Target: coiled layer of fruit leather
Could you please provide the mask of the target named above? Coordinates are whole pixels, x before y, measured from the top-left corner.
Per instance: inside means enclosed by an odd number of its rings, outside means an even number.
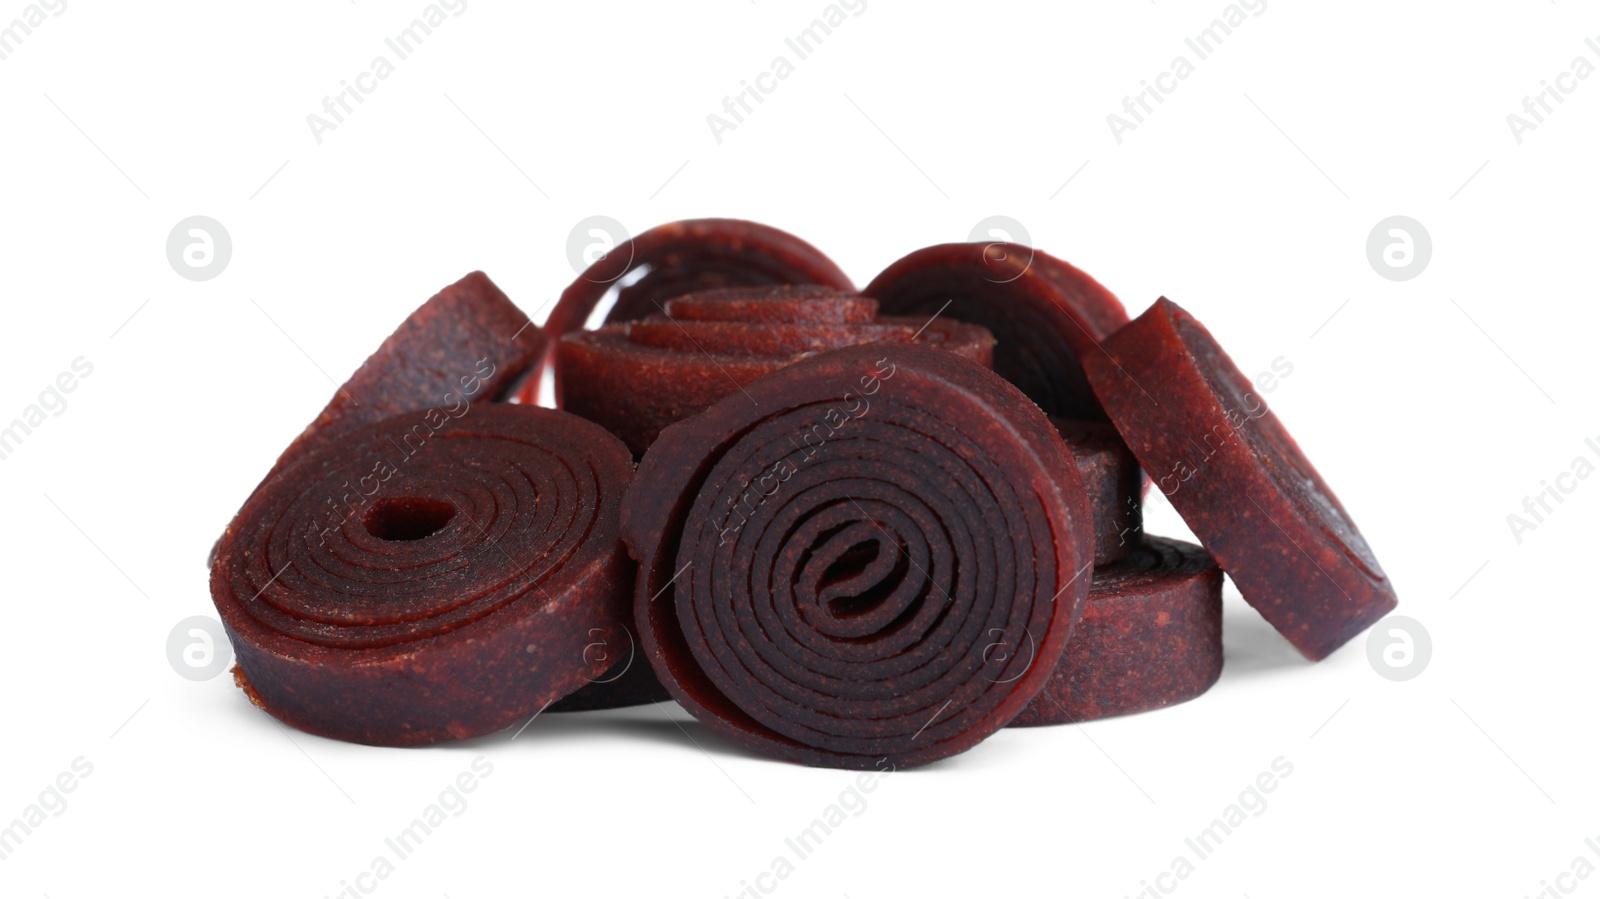
[[[1098,567],[1126,556],[1143,538],[1142,502],[1145,478],[1137,460],[1113,427],[1106,423],[1075,421],[1053,418],[1052,422],[1065,442],[1086,488],[1092,512],[1095,550],[1093,563]]]
[[[347,433],[299,459],[263,485],[240,512],[222,541],[211,578],[212,595],[237,656],[236,679],[256,704],[289,725],[327,737],[378,745],[412,745],[484,735],[526,719],[549,703],[604,675],[618,659],[595,646],[624,646],[634,568],[618,538],[619,505],[633,468],[625,446],[599,427],[562,411],[486,403],[435,429],[417,413],[405,413]]]
[[[622,439],[636,455],[642,455],[664,427],[701,411],[760,377],[820,352],[868,343],[920,343],[957,353],[986,366],[992,363],[993,339],[984,329],[943,317],[918,319],[878,317],[875,300],[818,286],[735,288],[697,293],[665,301],[663,312],[635,321],[567,335],[562,341],[556,372],[561,407],[605,426]]]
[[[1017,386],[1049,414],[1069,419],[1106,421],[1106,417],[1082,370],[1082,358],[1098,352],[1096,344],[1129,320],[1125,309],[1113,294],[1088,275],[1061,260],[1020,244],[998,242],[945,244],[924,248],[899,259],[876,277],[861,293],[878,300],[883,314],[928,317],[937,314],[986,327],[996,339],[993,370]]]
[[[1216,682],[1223,667],[1222,628],[1222,572],[1206,552],[1196,545],[1152,536],[1119,561],[1096,569],[1083,613],[1047,685],[1010,725],[1017,727],[1072,723],[1160,708],[1198,697]],[[1030,648],[1025,644],[1014,651],[1026,653]]]
[[[921,765],[965,750],[1013,719],[1049,677],[1050,666],[985,652],[995,641],[1035,638],[1041,659],[1059,656],[1088,587],[1092,549],[1087,498],[1059,436],[1033,402],[988,369],[952,353],[904,343],[834,350],[781,369],[665,431],[645,457],[623,506],[624,538],[641,567],[635,594],[636,619],[646,655],[675,698],[708,726],[747,747],[791,762],[849,768]]]
[[[750,221],[716,218],[679,221],[658,226],[616,246],[592,264],[565,290],[546,322],[545,330],[557,339],[583,327],[602,300],[615,291],[615,303],[607,314],[606,323],[630,321],[661,313],[667,300],[693,292],[727,287],[814,284],[854,293],[854,285],[843,271],[817,248],[789,233]],[[536,402],[536,384],[521,392],[523,402]]]
[[[756,378],[825,350],[871,342],[916,342],[947,349],[989,366],[993,339],[981,328],[941,318],[930,321],[879,320],[875,300],[819,286],[714,289],[667,300],[663,315],[566,336],[558,363],[557,378],[562,407],[603,425],[623,439],[636,456],[641,457],[663,427],[697,413]],[[619,676],[590,686],[552,706],[552,712],[619,707],[666,700],[671,696],[655,679],[648,664],[640,663]]]
[[[337,391],[321,412],[280,455],[264,481],[324,443],[348,431],[403,412],[432,409],[436,420],[443,420],[475,402],[504,400],[524,386],[536,397],[542,361],[550,340],[483,272],[473,272],[440,291],[412,313]],[[215,545],[207,566],[215,560]]]
[[[1203,326],[1177,304],[1164,298],[1103,343],[1104,352],[1088,358],[1088,374],[1119,433],[1207,550],[1231,577],[1245,599],[1310,660],[1322,659],[1396,607],[1394,588],[1347,512],[1256,390]]]

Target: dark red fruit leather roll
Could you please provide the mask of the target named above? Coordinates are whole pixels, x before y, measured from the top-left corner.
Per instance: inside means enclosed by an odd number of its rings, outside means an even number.
[[[1106,421],[1105,414],[1085,378],[1081,360],[1098,352],[1096,344],[1129,320],[1126,311],[1114,295],[1088,275],[1061,260],[1023,245],[1002,242],[943,244],[918,250],[894,262],[861,292],[878,300],[883,314],[927,317],[939,314],[986,327],[995,337],[994,370],[1032,398],[1046,413],[1068,419]]]
[[[1142,496],[1145,483],[1143,472],[1138,462],[1115,429],[1109,424],[1051,418],[1052,422],[1065,442],[1085,486],[1092,511],[1096,567],[1108,564],[1127,555],[1143,539]]]
[[[551,341],[481,270],[449,285],[412,313],[338,390],[322,412],[280,456],[279,467],[300,452],[312,450],[321,439],[404,412],[481,400],[487,402],[509,398],[520,386],[536,391],[541,369],[537,365]]]
[[[1173,302],[1164,298],[1103,343],[1105,353],[1088,357],[1087,373],[1118,430],[1140,462],[1218,563],[1233,579],[1242,596],[1311,660],[1320,660],[1392,610],[1397,602],[1393,587],[1346,511],[1249,381],[1199,322]]]
[[[966,750],[1014,718],[1048,678],[1052,666],[985,653],[995,641],[1035,638],[1041,660],[1059,656],[1087,591],[1092,554],[1087,498],[1061,440],[1037,406],[993,372],[955,354],[913,345],[889,344],[838,349],[783,368],[665,431],[645,457],[623,507],[623,536],[641,567],[635,594],[636,619],[647,658],[675,698],[707,725],[744,746],[807,765],[863,768],[921,765]]]
[[[1214,684],[1222,672],[1222,572],[1206,552],[1198,546],[1161,537],[1151,537],[1118,562],[1096,568],[1084,611],[1048,683],[1010,725],[1017,727],[1073,723],[1160,708],[1198,697]]]
[[[696,219],[663,224],[625,241],[588,267],[564,292],[546,322],[546,329],[555,339],[581,328],[609,291],[617,290],[616,302],[607,316],[606,323],[630,321],[661,312],[666,300],[692,292],[725,287],[816,284],[854,293],[854,284],[824,253],[796,236],[758,223],[732,219]],[[522,394],[526,403],[537,394],[527,389]]]
[[[621,438],[640,457],[664,427],[697,413],[762,376],[825,350],[876,342],[922,343],[956,352],[987,366],[992,362],[993,338],[982,328],[949,320],[935,321],[879,318],[876,301],[828,288],[812,286],[717,289],[667,300],[662,312],[634,321],[566,335],[561,343],[557,368],[560,407],[603,425]]]
[[[348,432],[301,456],[260,487],[227,530],[212,571],[211,592],[237,657],[236,680],[258,706],[292,726],[324,736],[367,744],[402,746],[479,736],[510,726],[604,674],[619,658],[594,647],[627,645],[628,595],[635,569],[618,539],[619,504],[633,467],[625,446],[596,425],[556,410],[483,403],[438,427],[414,411]]]
[[[993,338],[982,328],[945,319],[931,322],[877,317],[877,301],[822,286],[720,288],[667,299],[660,313],[635,321],[564,336],[557,365],[558,401],[563,408],[600,424],[624,440],[636,457],[642,456],[664,427],[695,414],[761,376],[823,351],[870,342],[917,342],[950,350],[987,366],[992,363]],[[628,706],[671,698],[656,680],[648,663],[641,663],[562,700],[550,709],[556,712]]]
[[[404,412],[434,408],[447,415],[473,403],[503,400],[525,385],[536,396],[542,359],[549,344],[547,336],[481,271],[471,273],[442,290],[413,312],[336,392],[324,409],[279,456],[267,478],[323,443],[350,430]],[[217,547],[213,546],[208,566],[214,561]]]

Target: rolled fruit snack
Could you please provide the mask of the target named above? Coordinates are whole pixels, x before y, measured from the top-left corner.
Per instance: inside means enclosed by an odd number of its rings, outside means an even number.
[[[1307,658],[1319,661],[1392,610],[1397,602],[1393,587],[1349,515],[1250,382],[1198,321],[1172,301],[1162,297],[1147,312],[1102,342],[1104,352],[1086,357],[1088,378],[1126,444],[1245,598]]]
[[[437,408],[436,415],[449,415],[474,403],[507,399],[525,385],[536,394],[541,362],[549,343],[547,336],[482,272],[473,272],[433,296],[406,319],[341,387],[319,414],[283,451],[263,482],[306,453],[349,430],[404,412]],[[207,561],[208,567],[215,561],[216,545]]]
[[[323,411],[280,456],[279,467],[298,453],[347,429],[402,413],[462,402],[505,400],[524,387],[536,388],[541,373],[536,363],[550,345],[549,337],[482,272],[473,272],[439,292],[411,314],[337,391]]]
[[[640,457],[664,427],[695,414],[761,376],[823,351],[868,343],[922,343],[955,352],[986,366],[991,363],[994,340],[983,328],[946,319],[934,320],[878,316],[876,300],[817,285],[708,290],[667,300],[659,312],[631,321],[566,335],[561,342],[557,365],[560,407],[602,424],[622,439]]]
[[[664,427],[694,415],[760,377],[823,351],[869,343],[919,343],[954,352],[986,366],[991,362],[992,337],[982,328],[942,318],[931,320],[880,317],[874,300],[827,287],[803,285],[723,288],[688,294],[664,301],[661,312],[636,320],[568,334],[562,339],[557,361],[558,405],[603,426],[624,440],[636,457],[641,457]],[[657,683],[648,664],[636,663],[551,707],[556,712],[626,706],[671,698],[665,688]],[[614,650],[634,660],[636,649],[631,645]]]
[[[377,745],[406,746],[479,736],[512,726],[605,674],[617,659],[596,652],[595,646],[624,645],[634,568],[618,540],[618,509],[633,466],[625,447],[600,427],[561,411],[486,403],[434,427],[421,412],[404,413],[322,442],[315,450],[298,454],[254,493],[221,540],[210,589],[238,660],[235,679],[254,703],[286,724],[327,737]]]
[[[927,318],[936,315],[986,327],[995,337],[994,371],[1020,388],[1048,414],[1067,419],[1106,421],[1105,413],[1084,375],[1083,360],[1099,354],[1097,344],[1129,320],[1121,301],[1090,276],[1059,259],[1021,244],[997,242],[944,244],[918,250],[891,264],[861,292],[878,300],[881,314]]]
[[[548,338],[485,275],[476,271],[437,294],[410,316],[336,393],[325,409],[285,451],[219,541],[211,559],[213,594],[240,661],[234,676],[254,702],[297,727],[360,742],[407,744],[477,733],[541,695],[551,700],[591,681],[610,680],[618,658],[605,650],[631,641],[626,614],[618,611],[631,585],[631,565],[615,544],[615,504],[632,466],[602,459],[621,445],[592,426],[529,409],[490,412],[490,403],[537,379]],[[473,668],[473,652],[497,653],[481,635],[496,624],[463,625],[502,603],[515,581],[507,581],[497,596],[451,565],[533,548],[583,519],[526,522],[526,532],[482,547],[463,542],[460,529],[492,514],[486,505],[464,514],[458,498],[433,499],[395,490],[407,473],[419,478],[429,459],[448,454],[438,446],[458,447],[486,413],[524,432],[530,427],[587,434],[595,445],[578,448],[605,480],[555,493],[547,509],[605,494],[604,504],[582,514],[596,517],[588,573],[576,562],[558,572],[522,572],[521,583],[535,586],[539,598],[560,593],[561,576],[573,584],[546,620],[586,623],[582,634],[568,633],[521,645],[526,671],[496,686],[465,677],[460,684],[486,689],[457,713],[428,705],[445,695],[459,702],[450,666]],[[421,464],[396,466],[394,482],[358,465],[373,448],[345,444],[367,429],[393,422],[403,429],[388,442],[394,459],[422,455]],[[296,526],[316,531],[301,534],[298,549],[284,542],[291,522],[272,535],[271,553],[260,544],[262,516],[278,515],[292,498]],[[309,576],[329,585],[349,578],[348,608],[337,608],[336,597],[281,592]],[[450,538],[458,542],[456,563],[442,555],[399,575],[383,569]],[[328,470],[346,473],[296,499],[287,494]],[[505,697],[499,692],[521,677],[537,680],[525,696]],[[547,452],[527,447],[523,465],[549,467]],[[459,477],[464,490],[473,472],[433,471],[433,483]],[[299,620],[301,606],[320,603],[318,615]],[[278,577],[256,578],[264,558]],[[484,486],[469,498],[480,505],[491,497]],[[489,617],[498,622],[516,614],[504,610]],[[329,557],[329,547],[343,547],[344,557]],[[503,525],[517,521],[507,507]],[[407,683],[419,674],[434,681]]]
[[[753,382],[694,417],[666,428],[646,455],[624,502],[623,537],[640,565],[634,611],[646,657],[674,697],[714,731],[761,753],[808,765],[866,769],[921,765],[964,751],[1012,720],[1048,680],[1087,593],[1093,550],[1087,496],[1064,444],[1036,405],[986,368],[954,353],[892,342],[845,348],[800,361]],[[987,652],[998,640],[1016,644],[1033,639],[1039,660]]]
[[[688,293],[719,288],[812,284],[852,293],[856,290],[848,277],[824,253],[794,235],[755,222],[716,218],[680,221],[658,226],[616,246],[588,267],[563,293],[544,326],[554,340],[583,328],[590,316],[608,295],[615,293],[615,301],[605,320],[607,324],[634,320],[663,313],[666,301]],[[519,394],[522,403],[537,403],[537,384],[529,384]]]
[[[1216,682],[1223,668],[1221,570],[1199,546],[1159,537],[1148,537],[1119,561],[1095,568],[1084,611],[1048,683],[1009,726],[1018,727],[1072,723],[1155,709],[1196,698]],[[1025,652],[1032,648],[1026,645],[1002,650]]]

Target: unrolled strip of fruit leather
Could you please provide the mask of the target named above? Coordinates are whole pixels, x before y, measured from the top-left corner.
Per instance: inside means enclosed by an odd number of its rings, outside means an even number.
[[[484,735],[524,722],[559,698],[606,676],[621,657],[604,649],[627,645],[634,567],[618,538],[619,505],[633,470],[627,448],[598,426],[557,410],[484,402],[435,428],[414,410],[342,433],[295,457],[259,488],[227,529],[211,573],[210,590],[236,656],[235,680],[255,704],[290,726],[331,738],[376,745],[409,746]]]
[[[436,421],[474,403],[504,400],[526,384],[536,396],[541,361],[549,342],[547,336],[480,270],[444,288],[411,314],[399,326],[341,387],[317,416],[279,456],[268,477],[321,444],[349,430],[404,412],[431,409]],[[208,566],[215,559],[215,545]]]
[[[500,401],[541,376],[537,363],[550,344],[547,335],[480,270],[450,284],[412,313],[337,391],[319,415],[281,455],[278,463],[344,430],[405,412],[438,407],[452,410],[461,403]]]
[[[1321,660],[1393,609],[1398,601],[1391,583],[1348,513],[1250,382],[1200,322],[1176,304],[1162,297],[1150,309],[1103,342],[1103,353],[1087,357],[1087,373],[1111,420],[1155,483],[1248,601],[1308,659]]]
[[[1018,727],[1074,723],[1155,709],[1197,698],[1216,682],[1223,668],[1222,623],[1222,572],[1204,550],[1192,544],[1160,537],[1149,537],[1116,563],[1096,567],[1084,610],[1048,683],[1009,726]],[[996,649],[1003,652],[1030,652],[1031,645]]]
[[[646,455],[624,502],[623,537],[641,567],[635,590],[635,617],[646,656],[675,699],[713,730],[754,751],[801,764],[860,769],[922,765],[965,751],[1013,719],[1047,681],[1087,595],[1093,550],[1087,496],[1060,437],[1034,403],[987,368],[953,353],[910,344],[875,344],[826,352],[765,376],[692,418],[668,427]],[[1039,662],[986,651],[995,642],[1020,643],[1027,635],[1037,643]]]
[[[1082,370],[1083,359],[1098,354],[1097,343],[1128,321],[1127,311],[1115,296],[1086,273],[1042,251],[1012,242],[943,244],[917,250],[891,264],[861,292],[878,300],[883,314],[928,318],[937,315],[984,326],[995,336],[994,370],[1032,398],[1047,414],[1069,419],[1103,421],[1107,419]]]

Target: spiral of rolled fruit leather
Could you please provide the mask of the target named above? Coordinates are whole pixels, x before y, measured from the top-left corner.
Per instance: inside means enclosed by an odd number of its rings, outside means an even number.
[[[1222,628],[1222,571],[1201,547],[1167,538],[1149,537],[1118,562],[1096,568],[1083,613],[1048,683],[1010,725],[1019,727],[1080,722],[1164,707],[1198,697],[1216,682],[1223,667]],[[1029,645],[996,648],[995,652],[1029,652]]]
[[[1032,398],[1048,414],[1068,419],[1106,421],[1105,413],[1083,374],[1082,359],[1098,352],[1096,344],[1129,320],[1125,309],[1114,295],[1088,275],[1065,262],[1024,245],[998,242],[943,244],[920,249],[891,264],[861,292],[878,300],[883,314],[924,317],[938,314],[985,327],[995,336],[994,370]]]
[[[582,327],[609,292],[616,291],[615,302],[605,319],[606,323],[630,321],[661,313],[667,300],[688,293],[726,287],[813,284],[853,293],[855,288],[848,276],[821,251],[799,238],[778,229],[748,221],[714,218],[680,221],[657,226],[616,246],[593,263],[567,287],[546,321],[545,330],[557,339]],[[536,385],[530,385],[519,394],[525,403],[537,401]]]
[[[1274,414],[1205,327],[1175,303],[1164,298],[1104,342],[1104,352],[1088,358],[1088,374],[1112,421],[1144,468],[1250,604],[1308,658],[1319,661],[1392,610],[1398,602],[1392,585],[1345,509]]]
[[[1143,538],[1142,498],[1147,482],[1137,460],[1113,427],[1109,424],[1051,418],[1065,443],[1085,486],[1092,511],[1096,567],[1106,565],[1127,555]]]
[[[524,386],[536,397],[542,361],[550,340],[482,271],[475,271],[440,291],[412,313],[337,391],[317,417],[283,450],[263,483],[288,465],[340,434],[400,413],[436,407],[448,415],[471,403],[504,400]],[[218,546],[214,544],[206,564],[213,564]]]
[[[761,376],[822,351],[873,342],[917,342],[955,352],[988,366],[994,340],[981,328],[944,319],[929,321],[878,318],[875,300],[816,285],[727,288],[692,293],[664,301],[661,312],[636,321],[565,335],[556,365],[560,407],[602,425],[624,440],[636,457],[642,456],[664,427],[695,414]],[[656,680],[649,665],[641,661],[556,703],[551,712],[619,707],[669,699],[670,695]],[[631,645],[616,649],[634,660],[636,649]]]
[[[709,290],[666,300],[661,312],[633,321],[566,335],[561,342],[557,367],[560,407],[608,427],[640,457],[666,426],[697,413],[762,376],[820,352],[867,343],[919,343],[955,352],[988,367],[992,362],[993,338],[982,328],[945,318],[879,317],[875,300],[816,285]]]
[[[711,728],[760,753],[809,765],[855,768],[921,765],[965,750],[1010,721],[1049,678],[1049,667],[985,652],[990,643],[1033,636],[1041,659],[1059,656],[1088,588],[1092,551],[1087,498],[1063,443],[1038,408],[1004,379],[956,354],[914,345],[879,343],[820,354],[763,377],[695,417],[668,427],[646,455],[624,503],[623,536],[641,567],[635,591],[635,615],[646,656],[676,699]]]
[[[344,434],[294,461],[257,490],[228,529],[212,571],[211,592],[237,657],[236,680],[257,705],[291,726],[329,737],[368,744],[402,746],[484,735],[522,720],[605,673],[619,658],[596,647],[625,645],[633,567],[618,538],[619,503],[631,476],[632,462],[623,444],[594,424],[555,410],[487,403],[437,427],[418,413],[405,413]]]

